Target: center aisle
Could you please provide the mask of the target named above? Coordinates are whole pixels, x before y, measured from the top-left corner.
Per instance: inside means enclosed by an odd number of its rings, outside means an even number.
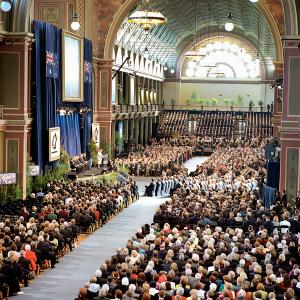
[[[153,216],[158,206],[167,199],[155,197],[151,198],[147,197],[140,197],[140,200],[136,202],[124,210],[101,228],[97,230],[84,241],[82,242],[78,248],[64,257],[61,262],[57,264],[55,269],[48,269],[31,282],[29,287],[22,289],[24,294],[13,298],[23,300],[35,299],[44,300],[73,300],[76,296],[77,291],[86,283],[104,261],[107,258],[114,254],[117,247],[124,247],[128,239],[135,234],[138,228],[146,223],[152,223]],[[143,188],[146,182],[145,178],[142,182],[138,182],[140,190],[140,195],[143,195]],[[147,177],[147,182],[151,181]]]
[[[124,210],[101,228],[97,230],[85,240],[80,245],[77,249],[63,257],[60,263],[56,264],[56,268],[46,270],[30,283],[29,287],[22,289],[24,294],[12,298],[23,300],[30,300],[34,299],[45,300],[74,300],[78,291],[90,278],[103,262],[106,258],[110,257],[115,253],[115,249],[119,247],[125,247],[127,241],[131,236],[135,234],[138,228],[146,223],[152,223],[153,217],[156,210],[161,203],[165,202],[167,198],[161,197],[145,197],[141,196],[139,200]],[[190,171],[195,170],[197,164],[203,163],[208,157],[195,157],[186,162],[185,165]],[[151,178],[137,177],[135,179],[139,188],[140,195],[144,195],[145,185],[149,184]]]

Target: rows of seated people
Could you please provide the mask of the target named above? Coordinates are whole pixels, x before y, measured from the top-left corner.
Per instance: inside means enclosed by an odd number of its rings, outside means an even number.
[[[214,138],[222,137],[231,138],[234,133],[234,115],[229,112],[219,112],[221,111],[215,112],[206,111],[199,115],[195,131],[195,135],[202,137],[216,137]]]
[[[177,133],[181,135],[186,135],[188,132],[188,112],[186,111],[167,111],[163,113],[162,119],[159,126],[158,135],[161,137],[170,137],[174,134],[172,133]]]
[[[175,174],[181,170],[183,162],[189,159],[192,155],[193,147],[189,146],[180,146],[174,147],[170,145],[164,145],[154,144],[145,148],[144,152],[132,153],[127,157],[123,158],[116,158],[114,163],[116,167],[129,168],[130,175],[143,176],[159,176],[165,173],[170,175]]]
[[[247,138],[251,138],[259,136],[262,138],[270,138],[272,133],[271,114],[269,113],[256,113],[250,112],[248,113],[247,114],[247,121],[246,136]]]
[[[96,272],[79,292],[77,299],[98,299],[185,300],[231,300],[235,299],[244,300],[296,300],[300,298],[300,267],[299,210],[282,200],[285,196],[279,197],[271,208],[264,207],[259,194],[259,182],[265,175],[263,151],[263,144],[256,140],[255,147],[251,146],[233,148],[229,147],[216,152],[204,165],[198,167],[195,176],[187,177],[183,174],[177,174],[178,185],[170,199],[160,206],[155,215],[153,224],[144,224],[128,241],[125,247],[116,249],[116,253],[97,268]]]
[[[33,194],[29,200],[1,206],[0,227],[0,247],[1,251],[0,264],[0,294],[5,299],[11,295],[21,294],[20,284],[28,285],[28,280],[36,276],[41,270],[49,267],[54,268],[60,257],[72,250],[76,244],[78,233],[91,233],[128,205],[138,197],[137,187],[134,182],[110,184],[105,185],[101,183],[91,182],[74,182],[66,181],[49,183],[47,191],[38,193],[38,198]]]

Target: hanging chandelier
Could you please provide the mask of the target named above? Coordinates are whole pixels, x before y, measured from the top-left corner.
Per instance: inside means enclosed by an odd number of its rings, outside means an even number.
[[[163,16],[163,14],[162,13],[158,11],[154,11],[150,9],[149,4],[150,0],[146,0],[144,9],[141,8],[140,10],[134,12],[129,16],[128,21],[130,23],[135,23],[139,25],[148,33],[151,29],[154,26],[163,24],[167,22],[167,18]]]

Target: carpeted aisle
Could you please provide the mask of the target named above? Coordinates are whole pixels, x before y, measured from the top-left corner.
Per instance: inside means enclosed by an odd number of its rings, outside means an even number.
[[[156,198],[140,197],[140,200],[136,202],[124,210],[118,215],[90,236],[76,249],[72,252],[66,255],[59,264],[57,264],[55,269],[45,271],[30,283],[29,287],[22,289],[24,294],[12,298],[23,300],[35,299],[44,300],[71,300],[75,298],[77,292],[103,262],[108,257],[115,253],[116,247],[124,247],[130,236],[134,234],[141,225],[152,222],[154,213],[156,209],[167,198]]]
[[[166,200],[166,198],[160,197],[143,197],[141,196],[139,200],[124,210],[118,215],[83,241],[77,249],[63,257],[60,263],[57,264],[55,269],[49,269],[45,271],[30,283],[29,287],[22,289],[24,294],[12,298],[23,300],[30,300],[34,299],[45,300],[73,300],[76,296],[77,292],[103,262],[108,257],[115,253],[116,247],[124,247],[127,241],[136,231],[141,226],[146,223],[152,223],[153,216],[158,206]],[[195,169],[197,164],[200,164],[208,158],[195,157],[184,164],[191,171]],[[135,177],[139,188],[140,195],[144,194],[145,186],[150,183],[150,178]]]

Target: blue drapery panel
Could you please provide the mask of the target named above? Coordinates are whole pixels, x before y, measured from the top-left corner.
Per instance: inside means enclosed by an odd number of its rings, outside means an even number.
[[[33,154],[33,158],[36,163],[41,166],[44,166],[44,161],[43,146],[46,142],[48,137],[44,135],[42,102],[44,97],[44,82],[41,78],[45,71],[45,64],[41,63],[41,57],[45,57],[45,41],[44,24],[38,21],[34,21],[35,46],[33,52],[34,50],[33,71],[33,103],[32,108],[34,117],[33,122],[33,129],[35,133],[35,138],[33,141],[34,144],[32,148],[37,150]]]
[[[267,165],[267,186],[274,188],[278,190],[279,186],[280,168],[280,162],[276,161],[274,162],[268,162]]]
[[[35,95],[33,103],[34,116],[35,142],[36,143],[35,147],[36,151],[34,157],[35,162],[42,167],[48,164],[48,134],[49,128],[56,126],[56,113],[57,107],[61,101],[61,74],[60,70],[61,60],[61,31],[55,26],[38,21],[34,21],[35,46],[34,53],[34,85],[33,92]]]
[[[263,205],[266,208],[270,208],[270,207],[273,203],[275,199],[276,195],[276,189],[268,186],[264,184],[263,187],[262,193]]]
[[[92,60],[93,56],[92,51],[92,43],[90,40],[84,39],[84,100],[83,105],[93,110],[93,90],[92,81],[93,75]],[[82,153],[87,153],[87,148],[88,143],[91,139],[92,134],[91,129],[93,120],[92,119],[93,114],[92,111],[87,113],[82,116],[81,140],[81,149]]]
[[[93,110],[92,96],[92,43],[88,40],[84,39],[84,99],[83,103],[62,103],[62,66],[61,59],[62,55],[61,42],[62,37],[61,30],[51,24],[47,24],[39,21],[34,21],[34,27],[35,41],[33,70],[34,80],[33,92],[34,94],[32,107],[34,116],[35,144],[32,148],[36,150],[33,156],[36,163],[42,167],[49,164],[48,149],[48,134],[49,128],[59,126],[61,127],[61,143],[67,152],[71,155],[77,155],[87,150],[87,144],[91,137],[92,112],[85,114],[80,114],[80,107],[87,107]],[[77,110],[72,115],[60,116],[57,110],[60,106],[68,106]]]
[[[273,157],[274,159],[276,148],[277,147],[273,144],[267,144],[264,146],[265,150],[265,159],[268,161],[272,159]]]
[[[61,115],[57,114],[57,125],[60,127],[61,131],[61,146],[68,152],[70,156],[75,156],[80,154],[81,152],[80,131],[80,127],[79,114],[77,113],[71,113],[73,114],[60,116]]]

